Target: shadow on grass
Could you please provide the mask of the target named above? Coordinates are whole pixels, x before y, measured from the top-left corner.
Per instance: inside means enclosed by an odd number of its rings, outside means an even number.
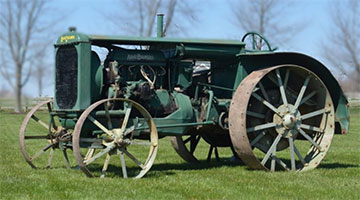
[[[322,169],[320,168],[325,169],[332,169],[347,168],[356,168],[360,167],[359,165],[350,164],[342,163],[327,163],[321,164],[320,162],[320,166],[319,164],[318,168]]]
[[[253,171],[259,171],[257,170],[253,170],[247,167],[240,161],[230,161],[227,159],[221,159],[219,162],[214,159],[209,162],[202,160],[197,163],[189,163],[185,162],[181,163],[162,163],[154,164],[151,168],[149,172],[144,177],[160,177],[166,175],[176,175],[177,172],[173,170],[185,171],[192,170],[198,170],[215,169],[221,167],[232,167],[245,166],[245,169],[250,172]],[[320,165],[316,168],[323,169],[356,168],[360,167],[359,165],[350,164],[342,163],[325,163]],[[121,166],[113,165],[110,164],[107,173],[107,177],[116,178],[114,177],[123,178]],[[100,177],[102,166],[100,165],[92,165],[89,169],[96,177]],[[139,172],[139,167],[128,167],[127,172],[130,177],[136,176]],[[59,166],[55,167],[51,167],[50,169],[61,169],[67,168],[64,166]],[[79,167],[73,167],[72,170],[77,170],[82,173]],[[287,162],[287,160],[284,161]]]
[[[226,159],[221,159],[219,162],[214,159],[209,162],[205,161],[207,160],[202,160],[196,163],[188,163],[186,162],[173,164],[175,163],[164,163],[154,164],[151,169],[152,170],[160,171],[177,170],[200,170],[216,168],[225,166],[232,167],[233,167],[241,165],[245,165],[240,161],[230,161]]]
[[[223,166],[234,167],[244,165],[239,161],[230,161],[227,159],[221,159],[219,162],[214,159],[209,162],[202,160],[197,163],[176,163],[178,164],[170,163],[165,163],[153,164],[149,172],[153,172],[145,175],[147,177],[152,177],[166,175],[174,175],[177,173],[171,170],[178,170],[182,171],[191,170],[201,170],[218,168]],[[121,164],[120,166],[109,164],[106,174],[112,177],[119,177],[119,178],[123,177],[122,173]],[[100,176],[101,172],[102,166],[97,164],[95,164],[88,168],[96,177]],[[127,167],[127,173],[129,177],[133,177],[139,174],[140,168],[136,167]],[[77,166],[73,168],[74,169],[81,171]]]

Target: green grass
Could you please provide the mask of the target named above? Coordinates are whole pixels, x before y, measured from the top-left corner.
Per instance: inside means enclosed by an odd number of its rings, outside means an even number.
[[[346,135],[335,135],[329,153],[317,169],[307,172],[299,173],[275,172],[271,173],[249,170],[246,166],[231,164],[225,160],[232,155],[228,149],[222,149],[219,154],[225,157],[220,164],[213,161],[209,164],[204,161],[197,165],[186,164],[173,150],[167,138],[161,139],[157,158],[152,168],[145,177],[139,180],[123,179],[119,176],[112,178],[99,179],[87,178],[80,170],[67,170],[60,157],[56,162],[57,165],[50,169],[42,169],[34,170],[25,162],[21,154],[18,142],[18,133],[24,115],[12,114],[0,111],[0,199],[360,199],[360,108],[351,110],[351,126],[350,133]],[[205,159],[208,146],[201,142],[201,151]]]

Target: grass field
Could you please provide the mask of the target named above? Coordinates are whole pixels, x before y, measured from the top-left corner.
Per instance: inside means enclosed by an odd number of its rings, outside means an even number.
[[[18,134],[21,123],[25,115],[6,112],[0,112],[0,199],[360,199],[360,107],[351,109],[351,126],[350,133],[344,136],[335,135],[330,151],[319,167],[309,172],[299,173],[276,172],[272,173],[248,170],[246,166],[229,163],[227,160],[231,155],[230,149],[220,150],[220,155],[225,157],[219,164],[214,160],[208,164],[205,160],[197,165],[186,164],[173,150],[167,138],[160,139],[158,156],[152,168],[144,178],[138,180],[124,179],[120,177],[100,179],[88,178],[79,170],[67,170],[60,157],[56,166],[50,169],[42,169],[34,170],[25,162],[21,154],[18,142]],[[201,143],[200,149],[206,154],[208,149],[205,143]]]

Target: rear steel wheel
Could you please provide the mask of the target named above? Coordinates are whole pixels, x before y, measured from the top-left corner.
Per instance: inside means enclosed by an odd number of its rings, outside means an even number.
[[[26,116],[22,124],[19,135],[19,140],[22,154],[29,165],[33,168],[39,168],[44,167],[49,168],[53,162],[54,155],[56,149],[61,149],[67,167],[70,168],[70,166],[66,150],[67,150],[66,146],[60,145],[64,142],[67,142],[71,137],[70,133],[58,126],[58,120],[56,116],[54,116],[52,112],[53,108],[53,100],[49,100],[42,102],[32,108],[30,112]]]
[[[296,171],[304,171],[317,167],[326,154],[330,146],[334,131],[334,107],[329,93],[323,82],[312,72],[302,67],[294,65],[281,65],[253,72],[243,80],[236,91],[231,103],[229,116],[230,134],[233,145],[238,156],[252,169],[261,169],[274,171],[279,169]]]
[[[158,135],[155,124],[149,113],[140,104],[128,99],[116,98],[118,99],[109,99],[101,100],[93,104],[83,112],[75,126],[73,137],[73,149],[75,157],[79,166],[86,175],[90,177],[102,177],[116,174],[120,171],[118,166],[121,166],[121,173],[124,178],[132,177],[133,178],[141,178],[149,171],[156,157],[158,146]]]

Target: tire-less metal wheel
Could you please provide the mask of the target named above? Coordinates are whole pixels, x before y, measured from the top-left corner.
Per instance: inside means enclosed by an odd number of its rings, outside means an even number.
[[[216,161],[220,161],[219,151],[218,148],[230,147],[233,152],[233,148],[228,134],[215,134],[211,135],[211,133],[220,133],[215,130],[219,130],[219,128],[211,125],[204,130],[193,131],[193,134],[189,135],[177,136],[170,136],[168,137],[174,149],[181,158],[186,161],[190,163],[197,163],[202,158],[206,158],[207,162],[210,162],[214,153]],[[207,154],[202,151],[198,152],[197,149],[201,140],[202,138],[206,142],[208,150]],[[204,149],[204,146],[200,147]]]
[[[201,138],[202,137],[198,134],[191,134],[193,135],[185,136],[170,136],[168,137],[174,149],[182,159],[186,161],[191,163],[195,163],[199,161],[198,160],[195,156],[194,153],[199,142]]]
[[[304,171],[317,167],[326,154],[329,149],[334,132],[334,106],[329,92],[323,82],[312,72],[302,67],[294,65],[281,65],[253,72],[243,80],[236,91],[231,103],[229,116],[230,134],[233,145],[238,156],[252,169],[261,169],[274,171],[278,169]]]
[[[26,116],[22,124],[19,135],[19,140],[22,154],[29,165],[33,168],[39,168],[44,167],[48,168],[52,164],[54,155],[56,149],[61,149],[66,163],[66,167],[70,168],[68,157],[66,151],[66,147],[61,145],[61,141],[65,142],[71,138],[69,133],[56,124],[58,121],[57,117],[53,115],[52,111],[53,109],[53,100],[49,100],[42,102],[32,108],[30,112]]]
[[[131,100],[118,98],[116,99],[109,99],[101,100],[93,104],[83,112],[76,124],[73,135],[73,149],[75,157],[79,166],[86,175],[90,177],[104,177],[105,173],[109,176],[117,174],[120,171],[117,166],[121,166],[122,176],[125,178],[131,177],[136,178],[141,178],[149,171],[156,157],[158,146],[158,135],[154,121],[148,112],[139,104]]]

